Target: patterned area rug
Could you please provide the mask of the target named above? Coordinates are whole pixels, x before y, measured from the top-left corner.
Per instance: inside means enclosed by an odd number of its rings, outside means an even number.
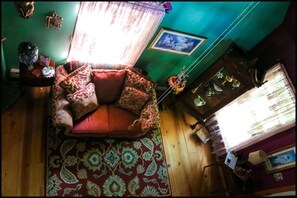
[[[135,140],[105,139],[95,138],[74,138],[61,135],[57,135],[52,127],[52,120],[49,119],[48,127],[47,150],[47,196],[171,196],[171,192],[167,168],[161,135],[159,130],[152,131],[142,138]]]

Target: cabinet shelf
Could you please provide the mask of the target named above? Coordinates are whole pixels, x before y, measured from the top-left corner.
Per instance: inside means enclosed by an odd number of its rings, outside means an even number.
[[[185,108],[189,113],[200,121],[204,122],[208,118],[218,110],[254,86],[252,79],[252,74],[250,68],[254,67],[250,63],[250,62],[244,53],[230,40],[226,40],[221,44],[225,46],[213,50],[213,56],[218,55],[211,67],[198,78],[188,87],[184,91],[179,97],[180,100]],[[224,49],[223,52],[220,50]]]

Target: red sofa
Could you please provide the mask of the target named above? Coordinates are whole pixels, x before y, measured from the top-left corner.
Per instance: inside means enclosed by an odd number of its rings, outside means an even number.
[[[149,131],[160,127],[160,122],[156,96],[155,87],[155,83],[145,76],[131,68],[115,69],[97,69],[87,64],[76,69],[71,70],[63,65],[56,67],[56,74],[53,89],[53,123],[57,132],[62,132],[66,135],[71,136],[76,136],[124,138],[132,138],[141,137]]]

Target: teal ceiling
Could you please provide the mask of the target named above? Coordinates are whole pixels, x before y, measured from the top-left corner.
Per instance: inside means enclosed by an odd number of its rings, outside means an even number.
[[[200,75],[210,66],[202,60],[207,56],[211,55],[212,47],[220,43],[221,39],[230,39],[236,43],[245,53],[252,48],[282,23],[287,11],[290,1],[264,1],[260,2],[242,1],[238,2],[232,1],[189,2],[185,1],[177,2],[171,2],[173,9],[164,18],[154,36],[148,46],[149,46],[161,28],[169,29],[199,36],[206,37],[207,41],[191,56],[186,56],[164,52],[157,51],[146,48],[136,64],[136,67],[142,68],[146,70],[152,78],[158,85],[163,86],[167,84],[166,81],[170,75],[177,75],[184,65],[187,70],[192,70],[189,74],[188,83],[192,82],[196,78]]]

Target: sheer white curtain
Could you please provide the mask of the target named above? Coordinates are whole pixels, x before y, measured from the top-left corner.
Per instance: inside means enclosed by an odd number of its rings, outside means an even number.
[[[295,89],[288,76],[284,67],[280,62],[268,70],[265,79],[267,82],[259,88],[255,88],[245,93],[217,112],[215,114],[219,124],[225,145],[227,150],[237,150],[255,143],[277,133],[282,132],[294,126],[295,126]]]
[[[75,60],[92,63],[113,65],[120,64],[131,66],[134,66],[137,60],[154,34],[165,14],[163,7],[156,2],[89,2],[85,2],[81,1],[80,7],[71,44],[67,61]]]

